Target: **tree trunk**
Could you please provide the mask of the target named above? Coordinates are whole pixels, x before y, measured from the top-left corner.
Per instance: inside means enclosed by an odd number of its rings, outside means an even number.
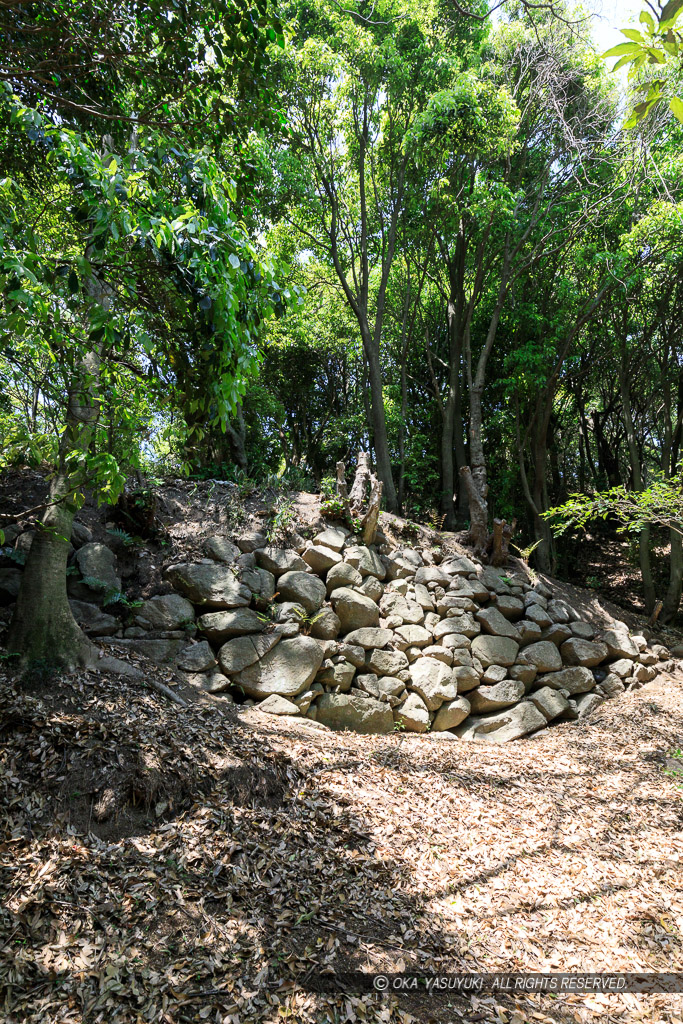
[[[8,650],[19,655],[19,666],[27,668],[38,663],[67,670],[92,663],[95,649],[75,622],[68,602],[66,570],[73,520],[77,507],[76,495],[83,487],[82,471],[72,469],[68,463],[73,452],[87,456],[101,411],[98,389],[102,352],[102,342],[82,355],[74,370],[68,397],[65,428],[60,442],[57,471],[50,485],[50,504],[42,517],[27,558],[17,602],[8,637]],[[89,294],[96,304],[107,310],[111,302],[111,289],[93,275],[88,284]],[[88,247],[86,256],[92,255]]]
[[[386,424],[383,395],[383,383],[378,349],[373,344],[368,331],[366,344],[364,331],[364,344],[367,361],[370,390],[370,399],[375,458],[378,475],[384,486],[388,512],[396,513],[398,509],[397,495],[393,479]]]
[[[242,404],[237,407],[237,413],[234,424],[230,422],[226,428],[226,436],[229,444],[231,457],[237,466],[241,469],[246,471],[247,467],[246,444],[246,427]]]
[[[637,491],[643,491],[643,481],[641,464],[631,406],[631,399],[628,381],[628,369],[625,343],[622,347],[622,358],[620,368],[620,386],[622,402],[622,413],[626,430],[627,440],[631,466],[633,488]],[[642,578],[645,610],[649,615],[655,607],[656,597],[652,574],[650,548],[650,527],[648,523],[641,531],[639,537],[639,561]]]
[[[72,452],[87,453],[100,410],[96,394],[96,384],[100,363],[100,350],[92,350],[84,358],[79,369],[78,378],[69,396],[65,429],[60,446],[59,467],[50,487],[51,504],[44,514],[29,551],[8,639],[8,650],[19,655],[21,668],[39,664],[68,670],[91,663],[95,650],[75,622],[67,599],[66,570],[73,519],[76,509],[74,492],[83,485],[75,480],[68,467],[68,457]]]
[[[477,555],[482,558],[486,558],[489,532],[488,527],[488,506],[485,497],[482,497],[479,487],[469,467],[465,466],[460,470],[460,477],[463,485],[467,491],[470,510],[470,528],[468,540],[474,548]]]
[[[680,606],[683,584],[683,538],[678,532],[671,530],[670,575],[668,588],[663,602],[662,621],[667,624],[674,620]]]

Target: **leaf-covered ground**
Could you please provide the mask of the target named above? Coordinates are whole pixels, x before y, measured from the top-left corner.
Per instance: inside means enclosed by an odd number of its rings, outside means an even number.
[[[450,1022],[681,1021],[683,996],[647,996],[399,997],[318,990],[320,977],[353,969],[449,971],[651,971],[683,969],[683,794],[668,758],[683,738],[683,683],[667,678],[603,706],[585,723],[563,725],[503,748],[401,734],[381,738],[329,733],[292,720],[276,720],[251,710],[238,713],[207,696],[183,710],[136,681],[86,673],[18,689],[4,678],[0,695],[1,1020],[23,1022],[223,1022]]]

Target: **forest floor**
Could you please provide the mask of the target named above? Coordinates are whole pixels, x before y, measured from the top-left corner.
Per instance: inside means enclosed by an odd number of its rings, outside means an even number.
[[[683,995],[516,995],[362,991],[347,972],[683,972],[683,774],[683,676],[666,676],[601,706],[585,721],[564,724],[504,747],[462,743],[435,735],[360,736],[322,731],[311,722],[278,719],[184,688],[189,707],[181,709],[145,685],[145,678],[175,686],[172,672],[139,660],[142,679],[84,672],[20,683],[3,672],[0,656],[0,1017],[9,1024],[139,1024],[326,1022],[553,1024],[644,1021],[683,1024]],[[203,535],[272,522],[273,508],[259,495],[239,495],[229,486],[172,484],[161,495],[167,534],[141,551],[120,549],[119,560],[129,593],[146,597],[158,589],[165,564],[200,548]],[[566,585],[567,597],[597,622],[617,611],[595,593]],[[39,475],[23,474],[23,488],[0,486],[0,501],[31,506],[45,487]],[[107,513],[89,506],[80,517],[104,540]],[[294,503],[297,522],[305,521],[311,496],[300,495]]]
[[[0,991],[4,1022],[224,1022],[496,1022],[500,1023],[683,1021],[683,996],[617,995],[372,994],[343,981],[345,972],[673,971],[683,969],[683,776],[675,775],[683,736],[683,679],[666,677],[602,706],[585,722],[564,724],[505,747],[460,743],[428,736],[365,737],[319,731],[313,725],[222,705],[219,697],[199,695],[183,710],[138,681],[84,673],[17,686],[4,676],[0,681],[1,916]],[[121,809],[108,819],[108,798]]]

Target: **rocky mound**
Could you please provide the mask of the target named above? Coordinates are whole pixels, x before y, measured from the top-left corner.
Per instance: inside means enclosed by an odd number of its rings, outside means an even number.
[[[254,531],[235,536],[209,536],[203,543],[203,559],[167,566],[166,578],[176,592],[152,597],[138,608],[128,628],[96,603],[106,589],[120,588],[115,555],[106,545],[92,542],[82,527],[74,532],[74,563],[81,572],[68,578],[74,615],[109,655],[127,650],[174,666],[184,681],[194,687],[273,714],[303,716],[331,729],[373,733],[433,731],[464,739],[502,743],[536,732],[550,723],[585,716],[601,702],[654,678],[659,668],[674,668],[669,649],[630,633],[624,623],[604,632],[597,630],[519,563],[513,571],[482,566],[451,541],[426,547],[393,546],[380,531],[375,544],[363,545],[343,526],[328,526],[307,540],[294,533],[286,546],[269,546],[265,534]],[[16,591],[20,569],[3,569],[6,594]]]

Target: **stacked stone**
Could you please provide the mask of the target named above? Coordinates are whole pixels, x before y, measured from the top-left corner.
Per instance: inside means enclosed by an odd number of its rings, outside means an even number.
[[[101,580],[109,588],[120,589],[114,553],[86,535],[74,536],[74,562],[82,576],[68,578],[72,609],[88,633],[104,646],[125,647],[154,661],[172,663],[190,685],[276,713],[305,716],[331,728],[383,734],[395,729],[504,742],[530,734],[553,722],[584,717],[603,701],[654,678],[658,670],[674,668],[669,651],[619,627],[598,633],[542,582],[478,564],[466,556],[442,556],[441,550],[360,546],[344,527],[329,527],[309,541],[295,536],[287,547],[269,546],[264,535],[255,531],[236,538],[208,537],[201,560],[168,567],[166,577],[176,592],[146,600],[128,627],[97,605],[97,593],[84,581]]]
[[[358,544],[344,527],[327,528],[308,543],[299,538],[291,548],[268,546],[263,535],[254,533],[238,538],[236,545],[222,538],[209,538],[204,549],[210,557],[199,563],[170,567],[167,578],[200,612],[196,626],[204,640],[184,653],[180,664],[194,685],[260,702],[260,709],[276,714],[304,715],[334,729],[349,729],[363,733],[386,733],[396,729],[417,732],[451,733],[462,738],[503,742],[525,736],[555,721],[580,718],[627,687],[653,678],[659,661],[670,658],[666,648],[649,648],[644,638],[613,630],[598,634],[544,584],[482,566],[464,556],[441,559],[439,551],[418,551],[407,547],[388,554]],[[147,605],[141,609],[140,621],[148,614]]]

